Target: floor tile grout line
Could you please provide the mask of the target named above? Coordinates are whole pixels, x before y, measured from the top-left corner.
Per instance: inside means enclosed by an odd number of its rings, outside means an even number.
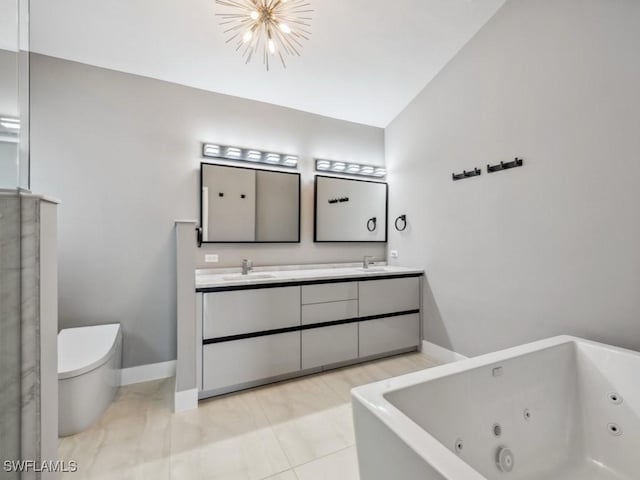
[[[265,408],[255,391],[251,394],[253,394],[258,405],[269,425],[269,429],[271,433],[275,439],[286,460],[290,467],[290,470],[293,469],[293,463],[282,443],[279,438],[275,430],[272,422],[267,413]]]
[[[322,382],[324,384],[332,391],[341,399],[342,399],[342,394],[328,382],[324,379],[324,376],[320,376],[319,378]],[[345,401],[345,404],[349,404],[351,403],[350,399]],[[356,387],[351,387],[354,388]]]
[[[290,466],[290,468],[298,478],[294,468],[297,468],[308,463],[318,460],[355,446],[355,443],[351,444],[329,453],[294,466],[294,463],[287,453],[275,430],[274,426],[265,410],[265,408],[258,395],[255,395],[258,403],[264,415],[269,423],[270,429],[284,454]],[[328,383],[321,378],[317,378],[323,383],[321,384],[327,386],[338,398],[342,398]],[[345,402],[339,406],[343,406],[348,404],[351,402]],[[273,388],[278,388],[277,386]]]
[[[272,478],[283,474],[287,472],[291,472],[295,474],[293,471],[293,467],[290,467],[290,468],[273,473],[266,477],[264,477],[258,480],[268,480],[272,479]]]
[[[292,467],[292,468],[293,469],[295,474],[295,469],[296,469],[314,462],[324,459],[328,457],[342,452],[355,447],[355,444],[351,444],[349,445],[341,448],[335,451],[328,453],[316,458]]]

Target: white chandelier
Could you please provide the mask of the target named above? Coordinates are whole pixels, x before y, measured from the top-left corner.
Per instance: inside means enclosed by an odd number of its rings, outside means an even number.
[[[240,51],[248,64],[256,54],[262,56],[267,72],[270,67],[270,57],[277,55],[286,69],[285,55],[291,55],[300,56],[299,50],[303,47],[302,40],[308,40],[310,35],[310,26],[312,9],[309,0],[216,0],[217,4],[232,9],[228,12],[216,14],[222,19],[220,23],[224,28],[224,33],[229,36],[225,43],[236,41],[237,46],[236,51]]]

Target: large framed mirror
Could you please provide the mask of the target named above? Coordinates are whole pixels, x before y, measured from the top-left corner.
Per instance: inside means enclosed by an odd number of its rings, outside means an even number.
[[[201,199],[200,206],[200,223],[202,230],[202,243],[300,243],[300,174],[294,173],[215,164],[201,163],[200,182]]]
[[[387,223],[388,189],[387,183],[371,181],[316,175],[315,180],[315,209],[314,242],[376,242],[383,243],[387,241]]]

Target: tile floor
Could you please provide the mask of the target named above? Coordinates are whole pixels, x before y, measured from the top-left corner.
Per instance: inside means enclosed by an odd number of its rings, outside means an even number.
[[[143,383],[121,388],[116,399],[99,422],[88,430],[74,436],[61,439],[59,449],[61,459],[78,461],[78,472],[66,474],[68,478],[110,480],[148,479],[293,480],[357,480],[358,474],[349,390],[356,386],[435,366],[435,361],[420,353],[412,353],[319,374],[212,399],[201,401],[198,410],[174,414],[170,410],[174,379]]]

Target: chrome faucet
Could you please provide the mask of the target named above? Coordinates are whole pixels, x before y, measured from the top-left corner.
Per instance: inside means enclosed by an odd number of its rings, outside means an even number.
[[[247,259],[243,259],[242,262],[242,275],[248,275],[250,271],[252,271],[254,267],[253,268],[253,263],[252,261]]]
[[[369,267],[373,262],[374,257],[372,256],[364,256],[363,259],[363,269],[368,269]]]

